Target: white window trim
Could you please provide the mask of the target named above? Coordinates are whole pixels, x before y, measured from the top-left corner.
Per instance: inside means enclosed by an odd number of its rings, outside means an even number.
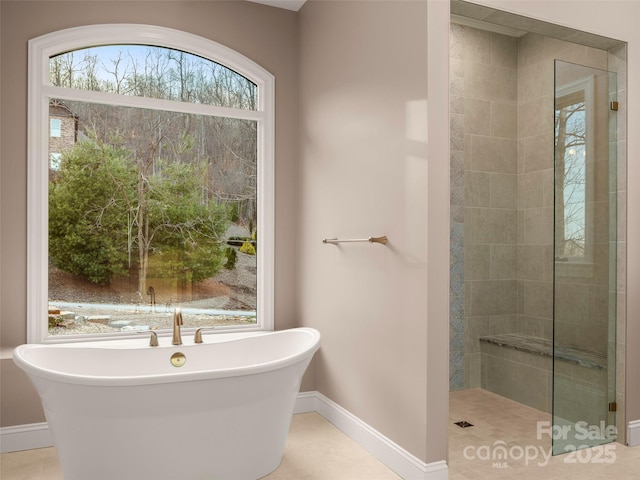
[[[232,69],[255,83],[258,88],[257,111],[243,110],[212,106],[180,103],[180,111],[253,120],[257,122],[258,189],[258,215],[257,228],[260,253],[257,259],[257,283],[258,295],[257,302],[258,324],[234,330],[274,330],[274,320],[275,158],[275,80],[272,74],[248,58],[216,42],[190,33],[158,26],[134,24],[105,24],[76,27],[51,33],[29,40],[28,112],[28,192],[27,279],[28,287],[27,310],[27,342],[34,343],[105,339],[109,335],[79,336],[57,338],[48,334],[47,316],[48,308],[48,180],[49,98],[73,99],[101,103],[113,103],[114,95],[100,92],[79,91],[53,86],[49,83],[49,56],[91,46],[118,44],[143,44],[178,49],[204,57]],[[177,102],[136,97],[117,96],[117,104],[173,111],[177,109]]]

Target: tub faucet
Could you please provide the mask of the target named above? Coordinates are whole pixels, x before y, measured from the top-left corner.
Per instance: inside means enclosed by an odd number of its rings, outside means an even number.
[[[202,330],[212,329],[216,328],[214,326],[210,326],[208,327],[203,327],[197,328],[197,329],[194,336],[194,343],[199,344],[203,343],[202,332]]]
[[[180,326],[183,325],[183,320],[181,311],[180,307],[176,307],[174,311],[173,326],[173,332],[172,345],[181,345],[182,343],[181,335]]]

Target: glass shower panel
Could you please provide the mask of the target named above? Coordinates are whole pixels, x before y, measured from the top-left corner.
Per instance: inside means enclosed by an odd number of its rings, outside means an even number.
[[[617,129],[615,96],[617,88],[615,73],[560,61],[555,61],[555,131],[554,292],[553,351],[553,455],[615,441],[616,289],[616,135]]]

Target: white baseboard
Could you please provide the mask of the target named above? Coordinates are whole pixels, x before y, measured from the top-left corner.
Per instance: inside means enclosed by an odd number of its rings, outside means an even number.
[[[6,427],[0,427],[0,453],[4,453],[49,447],[53,446],[53,439],[46,422]]]
[[[318,412],[317,408],[319,392],[315,391],[307,391],[298,393],[294,407],[294,414],[314,412]]]
[[[448,467],[445,460],[426,464],[340,406],[317,391],[299,393],[295,408],[295,413],[316,412],[330,422],[405,480],[448,480]]]
[[[445,461],[434,462],[426,464],[343,408],[317,391],[299,393],[294,408],[294,413],[316,412],[331,423],[395,472],[405,480],[448,480],[448,467]],[[48,447],[53,446],[53,439],[46,423],[31,424],[0,428],[0,452],[4,453]],[[640,421],[629,422],[629,440],[635,439],[636,445],[640,445]]]
[[[628,422],[627,438],[627,442],[628,446],[633,447],[640,446],[640,420],[636,420]]]

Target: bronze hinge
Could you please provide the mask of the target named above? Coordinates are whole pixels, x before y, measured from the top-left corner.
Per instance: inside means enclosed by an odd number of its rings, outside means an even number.
[[[609,412],[616,412],[617,410],[617,403],[615,402],[610,402],[608,406]]]
[[[610,104],[610,109],[614,111],[618,111],[618,109],[619,105],[617,101],[611,101]]]

